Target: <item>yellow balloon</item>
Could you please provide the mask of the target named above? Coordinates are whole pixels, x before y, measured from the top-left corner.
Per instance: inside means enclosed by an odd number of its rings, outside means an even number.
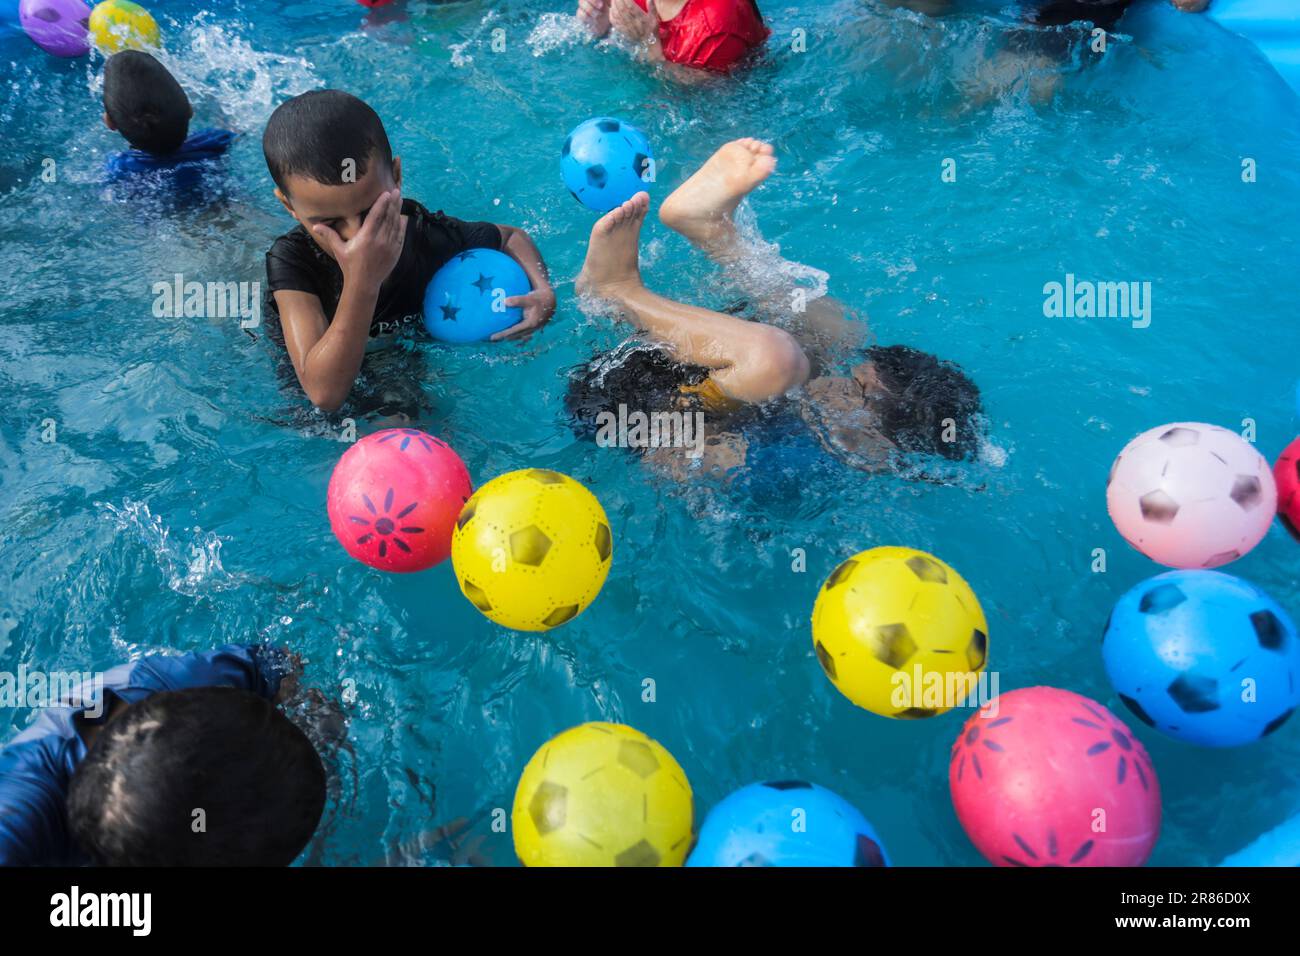
[[[463,594],[483,614],[498,624],[517,630],[544,631],[573,619],[595,599],[607,576],[612,556],[612,533],[605,513],[596,497],[579,482],[561,473],[543,469],[526,469],[505,474],[488,482],[472,495],[462,509],[453,532],[451,554],[454,571]]]
[[[108,53],[115,53],[128,48],[159,47],[159,26],[152,16],[142,7],[130,0],[104,0],[93,8],[88,23],[89,31],[97,47]]]
[[[567,730],[544,744],[526,765],[516,790],[511,817],[516,855],[526,867],[682,866],[693,843],[693,796],[683,770],[665,748],[636,729],[619,724],[592,721]]]
[[[986,662],[988,625],[976,596],[965,580],[952,567],[923,551],[899,547],[882,547],[865,551],[841,563],[822,586],[812,613],[813,646],[822,668],[837,689],[858,706],[887,717],[914,719],[933,716],[957,706],[976,687],[975,683]]]

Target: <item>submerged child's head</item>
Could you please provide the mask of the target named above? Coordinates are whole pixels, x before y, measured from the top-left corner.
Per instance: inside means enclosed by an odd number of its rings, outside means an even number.
[[[855,467],[873,471],[888,468],[891,455],[938,456],[954,461],[974,458],[978,451],[981,402],[978,387],[958,366],[916,349],[898,345],[868,348],[849,376],[823,376],[810,380],[797,396],[800,412],[827,451]],[[676,364],[662,348],[642,344],[625,346],[571,373],[565,401],[578,436],[595,437],[601,413],[617,415],[619,407],[666,410],[687,405],[695,388],[708,376],[708,369]]]
[[[322,814],[325,798],[325,773],[317,752],[302,731],[269,702],[250,692],[227,687],[209,687],[157,693],[127,708],[100,730],[71,781],[68,798],[69,826],[75,840],[97,864],[112,866],[164,866],[289,865],[308,843]]]
[[[981,402],[978,388],[959,366],[906,345],[866,348],[863,361],[853,368],[850,376],[821,377],[810,382],[806,390],[805,415],[831,451],[856,459],[878,461],[894,451],[907,455],[938,456],[955,461],[974,458],[978,450]],[[808,406],[816,407],[809,415]]]
[[[373,109],[357,97],[335,89],[306,92],[280,105],[270,117],[262,140],[268,169],[277,186],[276,196],[311,235],[313,225],[328,225],[346,242],[360,229],[368,212],[382,194],[400,185],[400,159],[394,158],[383,123]]]
[[[189,100],[181,86],[165,67],[151,55],[137,50],[127,50],[110,56],[104,70],[104,120],[107,127],[120,133],[133,148],[149,153],[163,155],[176,151],[185,141],[193,112]]]

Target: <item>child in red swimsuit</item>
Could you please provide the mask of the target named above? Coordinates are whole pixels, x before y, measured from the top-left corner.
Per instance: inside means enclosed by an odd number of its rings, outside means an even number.
[[[739,62],[749,51],[762,45],[770,34],[754,0],[579,0],[577,15],[597,36],[604,36],[611,28],[635,41],[644,41],[649,58],[716,72],[726,72]]]

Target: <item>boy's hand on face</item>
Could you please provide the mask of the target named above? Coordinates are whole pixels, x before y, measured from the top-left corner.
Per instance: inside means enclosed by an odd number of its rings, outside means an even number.
[[[1181,11],[1191,13],[1200,13],[1205,11],[1209,5],[1210,0],[1172,0],[1174,6]]]
[[[523,318],[519,323],[491,336],[491,341],[527,339],[538,329],[547,323],[555,312],[557,300],[553,289],[549,286],[543,286],[532,291],[525,295],[508,298],[501,303],[508,308],[520,307],[523,311]]]
[[[404,241],[404,232],[401,216],[401,190],[396,188],[380,195],[371,208],[359,231],[346,243],[329,225],[319,224],[312,227],[312,232],[318,242],[335,260],[343,273],[345,284],[356,282],[367,283],[377,289],[393,270],[400,256]]]

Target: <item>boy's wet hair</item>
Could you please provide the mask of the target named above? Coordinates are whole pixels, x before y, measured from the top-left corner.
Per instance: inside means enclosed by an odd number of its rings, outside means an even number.
[[[872,362],[878,378],[889,394],[872,403],[881,417],[881,432],[905,454],[938,455],[954,461],[974,457],[978,451],[979,435],[976,421],[981,411],[980,393],[976,385],[959,366],[908,346],[895,345],[886,347],[874,346],[865,350],[865,357]]]
[[[269,702],[250,692],[226,686],[160,692],[132,705],[102,728],[71,780],[67,802],[69,826],[76,843],[100,866],[283,866],[292,862],[311,839],[325,806],[326,778],[320,758],[303,732]],[[203,812],[204,827],[195,832],[198,810]]]
[[[863,351],[888,394],[872,395],[871,407],[880,417],[880,433],[905,454],[938,455],[954,461],[976,457],[979,447],[981,403],[978,387],[957,365],[908,346],[896,345],[887,347],[873,346]],[[592,440],[598,431],[597,417],[603,412],[616,413],[620,403],[631,409],[666,408],[682,397],[681,387],[697,385],[709,375],[706,368],[679,364],[658,346],[638,343],[626,345],[570,372],[565,403],[575,435]],[[758,415],[752,405],[737,412],[737,425]]]
[[[359,98],[338,90],[316,90],[299,95],[280,105],[269,119],[263,138],[263,150],[270,174],[281,191],[288,195],[287,181],[290,176],[301,176],[325,185],[343,185],[345,170],[350,160],[358,179],[367,173],[371,160],[392,166],[392,151],[385,129],[377,113]]]
[[[104,109],[116,128],[132,147],[153,154],[166,154],[176,151],[186,139],[192,110],[188,98],[178,82],[162,64],[149,54],[134,50],[127,50],[110,56],[104,70]]]
[[[605,411],[616,415],[620,403],[631,409],[670,408],[682,399],[681,387],[700,384],[708,375],[708,369],[677,363],[661,347],[633,341],[570,371],[565,403],[575,436],[593,440],[598,430],[598,416]]]

